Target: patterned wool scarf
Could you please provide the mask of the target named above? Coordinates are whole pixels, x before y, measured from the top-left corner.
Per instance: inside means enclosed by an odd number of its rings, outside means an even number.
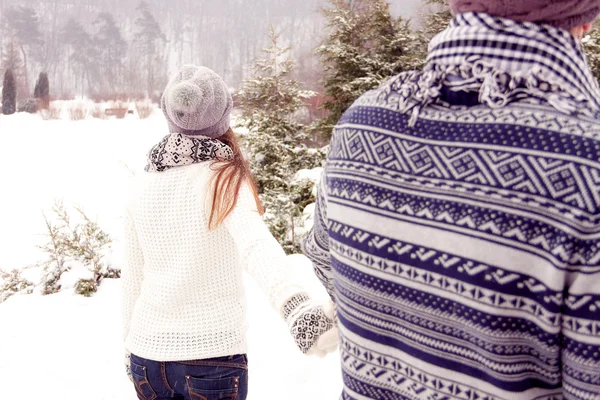
[[[384,84],[380,93],[388,103],[401,112],[412,113],[411,126],[416,123],[421,109],[439,100],[443,90],[473,92],[479,93],[479,102],[493,108],[501,108],[513,102],[524,100],[550,105],[563,113],[587,116],[593,118],[600,116],[600,89],[588,65],[580,43],[567,31],[549,26],[530,23],[521,23],[480,13],[459,14],[447,29],[432,40],[426,65],[423,71],[414,71],[401,74]]]
[[[181,134],[175,133],[167,136],[158,144],[152,148],[148,156],[148,163],[145,169],[148,172],[161,172],[176,167],[189,165],[213,160],[224,161],[228,161],[233,160],[234,156],[232,149],[227,145],[217,140],[203,137],[192,137]]]

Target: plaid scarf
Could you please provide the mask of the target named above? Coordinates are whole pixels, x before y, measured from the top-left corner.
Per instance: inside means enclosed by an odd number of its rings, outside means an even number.
[[[387,82],[380,94],[401,112],[412,113],[410,124],[414,126],[421,109],[439,100],[443,89],[455,92],[478,92],[479,102],[493,108],[500,108],[517,101],[532,101],[541,104],[549,104],[560,112],[597,118],[600,114],[600,88],[588,65],[580,44],[568,31],[546,25],[518,22],[481,13],[468,13],[458,15],[447,29],[432,40],[426,65],[423,71],[414,71],[402,74]]]
[[[148,158],[148,163],[145,169],[148,172],[161,172],[171,168],[214,160],[221,161],[229,161],[233,159],[234,155],[232,149],[227,145],[217,140],[203,137],[191,137],[176,133],[167,136],[158,144],[153,147],[149,153]]]

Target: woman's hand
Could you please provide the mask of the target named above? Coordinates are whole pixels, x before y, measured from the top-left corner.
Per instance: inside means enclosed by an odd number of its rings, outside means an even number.
[[[325,306],[315,305],[308,295],[301,294],[295,296],[286,303],[283,310],[283,315],[287,322],[291,333],[298,347],[304,354],[321,356],[322,357],[336,349],[338,342],[338,332],[334,318],[335,307],[332,303]]]
[[[133,382],[133,379],[131,371],[131,353],[127,350],[125,350],[125,356],[124,360],[125,368],[126,373],[131,382]]]

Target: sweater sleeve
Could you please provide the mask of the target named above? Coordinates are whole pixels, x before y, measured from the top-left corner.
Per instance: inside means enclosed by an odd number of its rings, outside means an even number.
[[[321,180],[318,191],[315,213],[315,222],[312,230],[309,234],[303,245],[303,252],[313,263],[314,269],[317,276],[326,289],[332,300],[334,300],[334,282],[330,259],[329,240],[327,210],[327,203],[325,181],[325,173]]]
[[[141,247],[140,247],[132,216],[128,210],[125,214],[124,220],[125,230],[125,264],[122,270],[122,302],[123,328],[124,338],[126,339],[128,335],[134,307],[139,296],[143,279],[143,273],[144,259]]]
[[[246,185],[241,190],[237,205],[234,210],[223,223],[235,242],[244,268],[253,278],[268,298],[271,305],[281,314],[286,303],[294,296],[306,292],[303,288],[290,280],[290,273],[286,269],[286,254],[268,229],[258,211],[255,199],[250,187]]]

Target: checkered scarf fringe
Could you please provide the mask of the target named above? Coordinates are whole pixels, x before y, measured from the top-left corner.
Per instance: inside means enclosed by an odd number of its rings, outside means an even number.
[[[167,136],[158,144],[153,147],[149,153],[148,158],[148,163],[145,169],[148,172],[161,172],[176,167],[184,166],[213,160],[222,161],[231,161],[234,157],[232,149],[227,145],[217,140],[203,137],[191,137],[181,134],[175,133]]]
[[[427,63],[423,71],[413,71],[401,74],[384,84],[380,93],[390,103],[395,104],[398,111],[412,114],[409,125],[414,126],[419,116],[420,110],[437,101],[441,96],[443,87],[454,92],[479,92],[479,102],[493,108],[501,108],[511,103],[526,99],[550,105],[560,112],[596,118],[600,117],[600,88],[588,65],[580,43],[567,31],[549,26],[530,23],[521,23],[480,13],[465,13],[457,16],[446,30],[434,38],[430,45]]]

